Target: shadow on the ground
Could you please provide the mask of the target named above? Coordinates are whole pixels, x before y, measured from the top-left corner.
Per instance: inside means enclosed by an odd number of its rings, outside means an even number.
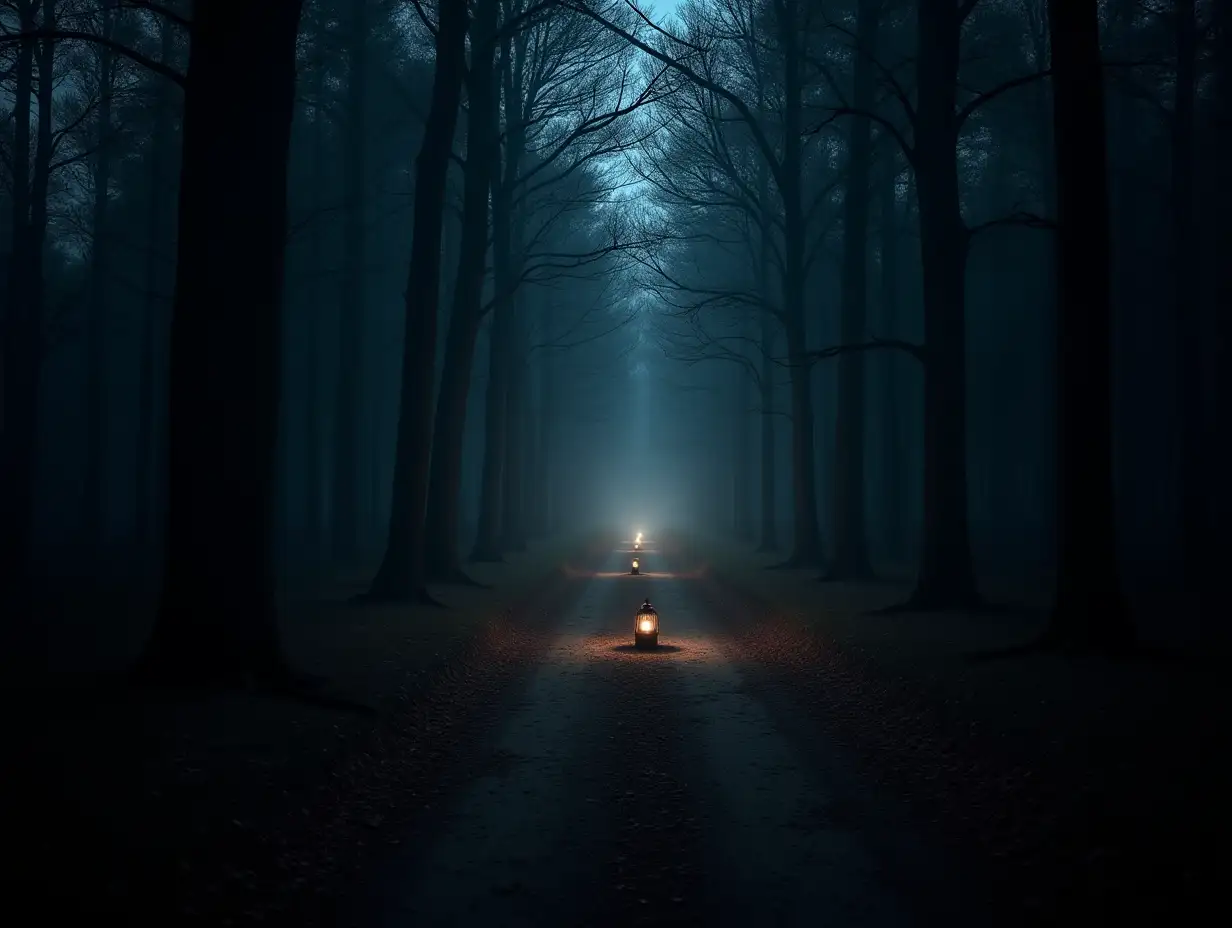
[[[666,645],[662,644],[652,647],[641,647],[631,644],[613,646],[610,650],[625,653],[674,653],[682,651],[683,648],[673,645]]]

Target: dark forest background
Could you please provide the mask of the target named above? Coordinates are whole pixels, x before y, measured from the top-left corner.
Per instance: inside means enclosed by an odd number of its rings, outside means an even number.
[[[422,599],[430,582],[466,582],[466,560],[495,558],[537,536],[625,520],[630,502],[663,523],[735,535],[838,580],[906,571],[918,576],[914,608],[970,607],[989,577],[1059,584],[1093,613],[1117,613],[1117,575],[1158,626],[1213,642],[1223,630],[1198,620],[1218,602],[1229,512],[1229,188],[1219,168],[1232,162],[1232,3],[1216,0],[1110,0],[1097,4],[1015,0],[693,0],[652,24],[626,3],[289,0],[177,3],[5,0],[0,5],[0,255],[3,380],[0,579],[9,608],[35,637],[63,590],[97,590],[98,602],[162,604],[146,668],[275,669],[278,587],[330,567],[374,567],[373,599]],[[1097,500],[1114,487],[1116,565]],[[1118,639],[1117,622],[1083,622],[1076,640]],[[1075,480],[1068,516],[1058,527],[1058,477]],[[1100,325],[1099,290],[1110,282],[1111,325]],[[1110,414],[1099,402],[1110,365]],[[1110,426],[1111,463],[1098,443]]]

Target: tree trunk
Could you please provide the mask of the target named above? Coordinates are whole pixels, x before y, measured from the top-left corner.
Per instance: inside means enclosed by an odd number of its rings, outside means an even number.
[[[92,562],[104,551],[107,516],[107,474],[109,467],[107,440],[108,387],[107,378],[108,281],[107,277],[109,256],[107,222],[111,176],[112,88],[113,54],[106,46],[98,46],[97,51],[98,103],[96,121],[93,185],[92,239],[90,265],[90,301],[87,328],[85,395],[86,431],[84,514],[84,547]],[[112,38],[112,11],[104,6],[101,10],[101,35],[106,39]]]
[[[287,162],[295,97],[297,29],[303,0],[273,0],[259,5],[233,0],[196,5],[186,81],[169,396],[169,451],[166,573],[157,623],[139,668],[145,677],[173,683],[285,679],[287,671],[281,651],[274,582],[272,510],[280,376],[280,325],[286,232]]]
[[[368,0],[352,0],[349,26],[346,118],[347,130],[343,153],[344,210],[342,287],[338,321],[338,364],[333,443],[333,484],[332,547],[335,560],[352,561],[359,551],[361,530],[360,462],[361,425],[366,413],[361,403],[363,360],[363,330],[366,311],[366,282],[364,264],[366,249],[364,194],[367,136],[367,47],[369,39]]]
[[[384,559],[368,595],[383,599],[421,596],[426,570],[426,505],[431,448],[433,389],[440,290],[442,229],[447,175],[466,67],[465,52],[468,15],[464,0],[447,0],[441,3],[441,17],[436,39],[436,62],[431,101],[416,168],[413,242],[404,297],[406,310],[395,461],[392,484],[388,538]]]
[[[1205,463],[1208,458],[1204,425],[1206,409],[1202,315],[1200,310],[1198,252],[1193,176],[1195,169],[1195,91],[1198,32],[1194,0],[1174,0],[1175,50],[1177,61],[1171,131],[1172,240],[1173,317],[1176,327],[1178,385],[1177,394],[1177,419],[1180,430],[1180,522],[1182,579],[1186,589],[1202,592],[1216,568],[1209,560],[1212,545],[1207,518],[1209,484]]]
[[[802,160],[801,141],[802,119],[801,52],[794,5],[783,3],[778,8],[778,27],[784,54],[784,79],[783,150],[779,188],[784,210],[784,267],[782,288],[784,325],[790,374],[793,490],[793,550],[783,566],[800,567],[819,565],[822,555],[817,505],[811,366],[806,359],[807,343],[804,304],[806,273],[804,260],[806,229],[802,200]]]
[[[472,33],[471,67],[468,76],[467,160],[464,169],[464,196],[461,235],[440,391],[433,428],[431,472],[426,522],[428,537],[433,540],[428,552],[428,575],[436,581],[472,583],[460,565],[460,504],[465,427],[475,351],[482,315],[482,300],[489,232],[488,209],[497,154],[497,104],[492,68],[496,6],[489,0],[478,7]]]
[[[900,367],[902,360],[895,352],[886,352],[881,361],[881,387],[883,443],[882,496],[885,525],[885,552],[888,559],[896,565],[906,557],[906,475],[904,460],[906,452],[901,411],[905,397],[901,386]],[[887,163],[881,195],[880,233],[881,237],[881,333],[883,338],[892,339],[899,337],[899,277],[900,269],[899,244],[900,220],[897,205],[898,160],[894,151],[886,151]]]
[[[313,286],[308,297],[306,326],[308,346],[306,366],[307,370],[304,404],[306,424],[303,462],[305,490],[304,503],[305,545],[309,559],[314,562],[322,557],[325,477],[324,468],[324,411],[321,399],[322,362],[321,325],[325,314],[321,288]],[[311,167],[313,179],[312,214],[309,236],[309,267],[314,273],[324,266],[324,226],[326,171],[326,136],[325,125],[326,70],[323,47],[327,39],[327,28],[322,23],[317,38],[317,59],[314,63],[312,97],[313,118]]]
[[[148,554],[153,540],[157,474],[155,448],[157,392],[156,383],[157,359],[164,348],[162,335],[167,314],[166,291],[171,281],[165,245],[174,233],[172,212],[162,192],[174,170],[174,100],[177,87],[170,81],[157,76],[148,176],[149,194],[146,217],[147,249],[139,363],[137,457],[134,479],[136,539],[140,552]],[[160,19],[160,62],[171,64],[174,56],[174,26]]]
[[[763,312],[761,320],[761,348],[762,356],[759,386],[761,412],[760,421],[760,527],[758,551],[763,552],[777,551],[779,547],[777,528],[775,416],[774,375],[775,321],[770,312]]]
[[[1054,139],[1057,166],[1058,372],[1058,570],[1056,595],[1045,644],[1081,650],[1114,650],[1129,644],[1133,634],[1117,568],[1112,449],[1110,236],[1104,95],[1097,0],[1049,0],[1054,97]]]
[[[928,611],[981,605],[972,568],[968,519],[967,472],[965,289],[967,231],[961,218],[957,158],[956,96],[961,32],[957,6],[949,0],[920,0],[918,20],[919,49],[917,63],[918,98],[915,151],[923,281],[925,345],[923,522],[921,560],[916,587],[905,607]]]
[[[19,600],[29,592],[36,451],[42,354],[42,303],[36,302],[31,271],[36,257],[31,222],[30,154],[31,150],[30,125],[36,41],[27,38],[19,43],[15,65],[12,148],[11,247],[6,285],[7,305],[1,318],[4,328],[0,347],[4,352],[0,397],[4,405],[0,421],[0,499],[3,507],[0,511],[0,594]],[[18,4],[18,27],[23,33],[34,30],[34,2],[26,0]]]
[[[527,335],[525,323],[519,316],[520,301],[515,293],[511,297],[511,336],[508,349],[510,356],[507,385],[504,484],[502,492],[501,551],[525,551],[525,485],[524,478],[526,447],[526,435],[528,430],[526,345]],[[514,249],[514,254],[520,253],[520,247]]]
[[[750,411],[753,401],[752,395],[754,384],[751,372],[741,365],[735,368],[734,411],[732,424],[733,456],[733,526],[736,538],[744,544],[753,540],[751,489],[752,489],[750,433]]]
[[[835,420],[835,460],[832,475],[832,508],[835,515],[835,536],[827,580],[867,579],[872,573],[867,544],[865,471],[866,411],[865,354],[855,351],[839,356],[837,410]],[[854,344],[864,340],[866,333],[870,163],[872,154],[871,126],[868,118],[850,117],[848,135],[848,172],[844,205],[844,231],[839,344]],[[872,110],[881,0],[860,0],[857,11],[857,50],[855,54],[853,106],[858,110]]]

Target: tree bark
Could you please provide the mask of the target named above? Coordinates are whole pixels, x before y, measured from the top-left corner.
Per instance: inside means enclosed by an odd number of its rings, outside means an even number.
[[[904,400],[900,374],[902,359],[896,356],[897,352],[886,352],[881,361],[881,391],[883,443],[882,494],[885,530],[885,552],[888,559],[896,564],[906,557],[906,472],[904,461],[906,451],[901,411]],[[882,337],[889,339],[899,338],[899,274],[901,270],[899,241],[900,221],[897,204],[898,162],[894,151],[886,151],[887,162],[880,200],[881,272],[880,292]]]
[[[162,192],[174,170],[174,99],[177,91],[173,82],[155,76],[156,85],[148,176],[149,192],[146,216],[147,249],[139,363],[137,457],[134,479],[136,540],[140,550],[147,555],[153,543],[160,471],[155,466],[156,457],[157,409],[160,405],[157,385],[160,351],[164,349],[165,323],[168,317],[166,291],[171,281],[167,266],[170,259],[164,249],[174,233],[173,212]],[[171,65],[174,55],[174,27],[165,20],[160,20],[160,61]]]
[[[275,592],[272,515],[280,372],[280,324],[286,232],[287,160],[295,95],[297,30],[303,0],[272,0],[261,4],[220,2],[196,4],[186,80],[169,395],[169,451],[166,573],[157,623],[138,670],[145,678],[174,683],[285,679],[288,671],[281,652]]]
[[[12,142],[11,248],[6,285],[7,306],[1,320],[4,327],[0,348],[4,351],[0,397],[4,405],[0,423],[0,499],[3,507],[0,511],[0,593],[15,601],[12,608],[19,608],[23,597],[29,593],[39,398],[42,362],[42,301],[36,301],[32,270],[36,258],[31,219],[30,155],[31,151],[30,125],[36,41],[24,38],[17,47]],[[18,4],[18,26],[21,32],[34,31],[34,0],[24,0]]]
[[[436,40],[437,55],[430,108],[417,161],[413,240],[405,294],[406,315],[395,461],[386,552],[368,595],[379,599],[422,597],[426,570],[426,507],[431,448],[433,393],[441,269],[442,226],[447,175],[466,67],[465,52],[468,14],[464,0],[444,0]]]
[[[1177,368],[1177,416],[1180,432],[1180,522],[1182,579],[1187,590],[1202,592],[1215,570],[1209,558],[1212,545],[1207,519],[1209,484],[1205,463],[1208,458],[1204,426],[1207,401],[1204,388],[1203,329],[1198,283],[1200,278],[1193,175],[1196,168],[1195,149],[1195,92],[1198,34],[1195,0],[1176,0],[1173,7],[1176,63],[1173,112],[1170,127],[1171,143],[1173,320],[1176,326]]]
[[[806,231],[802,200],[802,119],[801,38],[794,4],[779,0],[776,4],[776,18],[784,60],[784,98],[781,176],[779,185],[784,211],[784,264],[782,294],[790,378],[793,490],[793,549],[784,566],[796,567],[815,566],[821,562],[822,552],[817,506],[811,366],[806,359],[807,337],[804,308]]]
[[[486,0],[477,9],[472,31],[471,65],[467,78],[468,111],[467,128],[467,159],[464,167],[463,216],[451,311],[446,339],[444,366],[433,428],[432,459],[426,522],[431,545],[428,551],[428,575],[436,581],[472,583],[460,564],[460,504],[465,427],[476,345],[482,318],[482,301],[489,231],[488,212],[497,155],[497,109],[492,62],[495,52],[493,38],[496,10],[492,0]]]
[[[305,545],[310,561],[317,561],[322,555],[325,477],[324,466],[324,411],[321,399],[322,362],[321,325],[325,314],[321,288],[313,286],[308,298],[306,326],[308,344],[306,364],[307,372],[304,401],[305,417],[305,443],[303,461],[305,491],[304,502]],[[326,67],[324,57],[324,44],[327,40],[327,29],[323,22],[317,35],[317,57],[314,63],[312,94],[313,119],[311,168],[313,177],[312,224],[309,234],[309,267],[314,270],[322,268],[324,261],[324,190],[326,182],[326,134],[325,125]]]
[[[843,353],[838,360],[837,410],[835,420],[835,460],[832,473],[831,504],[835,517],[833,548],[827,578],[834,580],[863,579],[872,575],[867,538],[865,474],[866,410],[865,359],[862,351]],[[844,209],[844,231],[839,344],[861,343],[866,336],[868,237],[872,145],[870,120],[854,115],[848,123],[848,169]],[[853,108],[865,111],[872,110],[881,0],[860,0],[857,10]]]
[[[342,292],[339,310],[337,391],[335,401],[332,536],[333,557],[339,561],[352,561],[360,548],[361,525],[360,464],[361,420],[367,415],[362,403],[363,333],[366,311],[366,276],[364,266],[366,247],[364,186],[366,178],[367,130],[367,85],[369,26],[368,0],[352,0],[349,30],[346,112],[347,128],[343,150],[344,215]]]
[[[776,479],[777,460],[775,440],[775,397],[774,385],[775,365],[773,360],[775,344],[775,321],[769,312],[763,312],[761,320],[761,348],[762,358],[759,383],[761,413],[760,422],[760,523],[758,550],[766,553],[778,550]]]
[[[1116,650],[1129,645],[1133,634],[1117,568],[1112,449],[1110,231],[1104,94],[1097,0],[1049,0],[1054,97],[1054,140],[1057,167],[1058,371],[1058,571],[1056,597],[1044,643],[1051,646],[1084,651]]]
[[[957,5],[948,0],[920,0],[918,8],[917,105],[915,159],[923,276],[924,332],[927,355],[924,371],[924,461],[922,551],[916,587],[905,608],[927,611],[981,606],[972,567],[968,519],[967,458],[965,285],[968,233],[961,216],[957,159],[958,130],[956,105],[961,27]]]

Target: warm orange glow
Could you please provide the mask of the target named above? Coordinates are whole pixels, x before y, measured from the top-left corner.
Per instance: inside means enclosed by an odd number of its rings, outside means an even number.
[[[643,618],[640,623],[640,630],[644,633],[650,633],[654,631],[654,624],[652,620],[648,618]]]

